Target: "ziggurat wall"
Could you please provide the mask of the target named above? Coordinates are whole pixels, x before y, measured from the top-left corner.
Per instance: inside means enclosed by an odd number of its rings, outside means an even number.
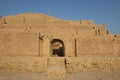
[[[118,34],[113,34],[106,30],[106,25],[104,24],[99,24],[101,25],[96,24],[91,20],[71,21],[73,20],[61,20],[57,18],[49,16],[44,14],[27,13],[25,14],[21,14],[13,16],[5,16],[0,18],[0,71],[7,71],[34,72],[47,72],[49,78],[50,77],[65,77],[65,73],[68,72],[90,71],[96,70],[105,71],[120,71],[120,35]],[[63,45],[61,54],[63,54],[63,56],[59,56],[55,57],[54,55],[54,51],[58,48],[61,43]]]

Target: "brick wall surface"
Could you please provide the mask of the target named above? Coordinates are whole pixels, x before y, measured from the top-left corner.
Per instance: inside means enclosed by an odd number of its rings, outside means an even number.
[[[78,55],[120,55],[120,51],[119,53],[120,47],[119,49],[120,42],[118,40],[120,39],[117,39],[112,36],[99,36],[97,37],[90,37],[84,38],[78,37],[77,40],[77,49]]]
[[[0,55],[38,55],[38,45],[39,39],[38,34],[32,33],[21,33],[7,32],[2,32],[4,33],[0,33],[0,37],[1,35],[0,40]]]
[[[46,72],[47,70],[47,58],[43,58],[31,56],[30,58],[30,56],[26,57],[22,57],[18,56],[20,57],[16,56],[18,57],[0,57],[0,70],[1,72],[4,71],[17,72],[15,71],[20,72]]]
[[[87,71],[120,71],[120,63],[119,65],[120,61],[120,57],[116,57],[106,56],[98,56],[100,57],[96,56],[81,56],[79,57],[75,57],[67,58],[66,61],[67,72],[72,72]]]

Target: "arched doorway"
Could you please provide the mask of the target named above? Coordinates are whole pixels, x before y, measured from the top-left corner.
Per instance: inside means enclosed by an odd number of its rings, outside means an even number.
[[[65,49],[63,41],[59,39],[54,39],[51,41],[52,47],[52,56],[57,56],[61,57],[65,56]]]

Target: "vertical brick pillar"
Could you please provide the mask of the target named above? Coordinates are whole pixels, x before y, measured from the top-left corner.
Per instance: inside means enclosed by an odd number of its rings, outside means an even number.
[[[50,53],[50,40],[48,38],[44,38],[43,43],[43,56],[45,57],[49,57]]]
[[[74,51],[73,47],[72,40],[66,40],[65,43],[65,55],[66,57],[70,57],[74,56]]]

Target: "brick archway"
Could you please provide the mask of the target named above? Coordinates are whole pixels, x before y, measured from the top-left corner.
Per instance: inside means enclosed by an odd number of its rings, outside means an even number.
[[[64,42],[62,40],[58,39],[54,39],[51,41],[52,47],[52,56],[56,56],[63,57],[65,56],[65,51]]]

